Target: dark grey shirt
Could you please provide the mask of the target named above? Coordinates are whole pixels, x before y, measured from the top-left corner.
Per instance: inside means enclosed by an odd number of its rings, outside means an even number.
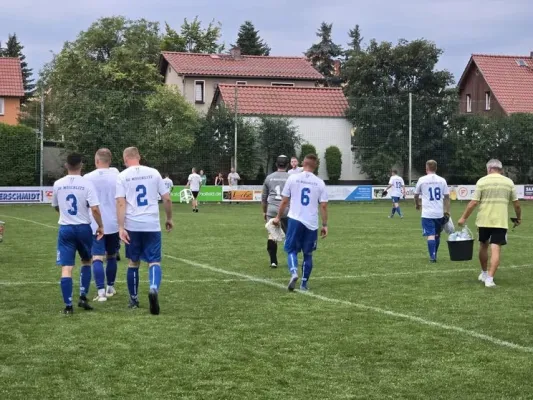
[[[277,215],[282,199],[282,193],[286,182],[289,176],[288,172],[274,172],[268,176],[265,180],[263,187],[262,198],[262,202],[268,204],[267,211],[267,217],[274,217]],[[287,217],[289,209],[287,206],[283,218]]]

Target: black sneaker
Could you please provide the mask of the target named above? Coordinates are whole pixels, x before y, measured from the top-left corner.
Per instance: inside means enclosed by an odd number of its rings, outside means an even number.
[[[199,209],[195,209],[195,212],[198,213],[199,211]]]
[[[158,294],[157,290],[153,289],[150,289],[149,296],[150,309],[150,313],[154,315],[159,315],[160,311],[160,309],[158,299]]]
[[[74,311],[72,306],[66,306],[64,310],[61,311],[62,314],[68,316],[69,316],[73,315]]]
[[[83,308],[83,309],[88,311],[93,310],[93,307],[90,305],[86,296],[80,296],[79,298],[78,307]]]
[[[120,253],[118,251],[116,257],[117,262],[121,261]]]
[[[136,299],[134,299],[130,298],[128,306],[128,308],[133,309],[135,309],[140,308],[139,301]]]

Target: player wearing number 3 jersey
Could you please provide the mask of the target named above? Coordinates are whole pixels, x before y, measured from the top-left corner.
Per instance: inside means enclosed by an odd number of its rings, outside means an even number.
[[[280,155],[276,161],[277,171],[266,177],[263,187],[262,196],[262,208],[265,221],[269,220],[276,217],[282,200],[282,192],[289,176],[286,170],[288,165],[288,156]],[[270,258],[270,266],[273,268],[277,268],[278,264],[277,255],[277,242],[270,237],[268,237],[267,248]],[[281,227],[286,234],[287,231],[287,220],[288,208],[285,213],[280,218]]]
[[[305,156],[302,173],[290,175],[282,192],[283,199],[274,222],[279,223],[290,201],[289,219],[285,245],[285,250],[288,254],[288,264],[291,277],[288,287],[290,291],[294,290],[298,277],[298,253],[303,251],[303,260],[302,269],[303,277],[300,290],[309,290],[307,285],[313,266],[312,254],[317,245],[319,205],[322,217],[321,237],[326,237],[328,232],[327,223],[327,204],[328,200],[325,183],[312,172],[316,170],[318,158],[315,154]]]
[[[437,168],[437,162],[433,160],[429,160],[426,164],[426,171],[427,175],[420,178],[417,183],[415,190],[415,205],[417,210],[422,209],[422,224],[423,234],[427,239],[428,252],[432,263],[436,262],[438,249],[440,244],[440,236],[444,223],[444,215],[449,216],[450,203],[449,190],[446,180],[436,174]],[[423,199],[420,205],[420,195]]]
[[[169,189],[165,184],[159,172],[152,168],[140,165],[140,156],[137,148],[131,147],[124,150],[123,156],[125,164],[128,168],[119,174],[116,187],[117,213],[120,238],[126,245],[126,256],[129,260],[127,280],[130,297],[129,308],[139,308],[138,300],[139,266],[141,261],[147,262],[149,267],[149,291],[150,313],[159,315],[159,307],[158,296],[162,273],[161,268],[161,231],[159,215],[158,195],[161,196],[167,217],[166,224],[167,232],[173,228],[172,215],[172,206],[169,193]]]

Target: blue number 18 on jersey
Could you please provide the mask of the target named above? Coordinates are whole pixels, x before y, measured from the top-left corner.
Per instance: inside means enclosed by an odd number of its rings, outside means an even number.
[[[431,188],[428,188],[429,193],[430,201],[434,201],[435,200],[440,201],[441,199],[441,189],[438,187],[434,187],[436,188],[429,187]]]

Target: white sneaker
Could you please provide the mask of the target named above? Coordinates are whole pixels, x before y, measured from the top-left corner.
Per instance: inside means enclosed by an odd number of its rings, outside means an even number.
[[[94,301],[103,302],[107,301],[106,292],[105,294],[105,289],[99,289],[98,292],[97,296],[92,300]]]
[[[296,274],[292,274],[291,279],[289,282],[288,286],[288,290],[290,291],[294,291],[298,279],[298,275]]]
[[[107,287],[106,296],[108,297],[112,297],[117,294],[116,290],[115,290],[114,286],[109,286]]]
[[[487,277],[487,274],[482,272],[478,277],[478,281],[483,282],[485,282]]]
[[[485,287],[491,288],[496,287],[496,285],[493,280],[485,280]]]

